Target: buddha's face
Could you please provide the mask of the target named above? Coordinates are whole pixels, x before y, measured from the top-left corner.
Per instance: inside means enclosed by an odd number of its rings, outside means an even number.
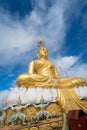
[[[38,58],[41,59],[39,58],[43,58],[47,59],[48,53],[48,51],[46,47],[41,46],[39,49],[37,55],[38,53]]]

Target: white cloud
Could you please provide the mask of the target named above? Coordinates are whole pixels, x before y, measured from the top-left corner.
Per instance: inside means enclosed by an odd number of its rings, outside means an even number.
[[[59,57],[61,56],[57,57],[58,58],[54,60],[54,64],[55,64],[58,70],[60,75],[62,76],[60,77],[64,77],[71,76],[72,78],[72,76],[76,77],[74,76],[81,77],[82,77],[86,79],[87,81],[87,63],[83,63],[79,60],[81,60],[80,57],[72,56]]]
[[[13,75],[12,73],[7,76],[9,77],[14,77],[14,73]]]
[[[80,63],[76,65],[68,71],[69,75],[69,76],[73,76],[82,77],[86,79],[87,81],[87,63]]]
[[[76,64],[79,58],[80,57],[73,56],[69,56],[61,57],[59,54],[57,58],[58,59],[53,60],[55,65],[56,65],[56,66],[61,77],[65,77],[69,75],[68,74],[69,68],[70,70],[72,66]]]
[[[60,57],[58,58],[58,62],[60,62],[60,64],[64,65],[64,68],[67,69],[68,69],[78,61],[78,57],[72,56],[66,56],[64,57]]]

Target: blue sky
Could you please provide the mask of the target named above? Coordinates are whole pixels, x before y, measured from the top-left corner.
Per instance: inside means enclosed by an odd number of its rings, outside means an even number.
[[[29,62],[37,58],[36,53],[38,48],[37,47],[37,41],[39,37],[43,37],[45,42],[45,45],[48,47],[49,51],[49,59],[53,61],[58,69],[59,72],[62,77],[66,77],[66,71],[68,74],[68,76],[78,76],[83,77],[87,80],[87,1],[85,0],[48,0],[50,1],[44,0],[0,0],[0,60],[0,91],[8,90],[11,87],[15,85],[15,81],[18,75],[22,73],[26,73],[27,71]],[[62,62],[61,63],[60,56],[62,60]],[[62,64],[63,61],[63,66]]]

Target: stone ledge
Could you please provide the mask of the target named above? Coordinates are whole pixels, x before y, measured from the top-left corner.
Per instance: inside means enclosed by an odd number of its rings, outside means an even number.
[[[63,125],[62,121],[62,117],[58,117],[60,118],[56,118],[45,120],[39,121],[35,123],[32,123],[28,125],[22,126],[24,125],[17,125],[5,126],[1,128],[0,129],[1,130],[52,130],[56,129],[57,130],[61,130]]]

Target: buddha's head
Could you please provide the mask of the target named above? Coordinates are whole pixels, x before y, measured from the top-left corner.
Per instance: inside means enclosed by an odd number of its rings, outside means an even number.
[[[44,46],[40,46],[37,53],[39,59],[42,58],[47,59],[48,55],[48,49]]]

